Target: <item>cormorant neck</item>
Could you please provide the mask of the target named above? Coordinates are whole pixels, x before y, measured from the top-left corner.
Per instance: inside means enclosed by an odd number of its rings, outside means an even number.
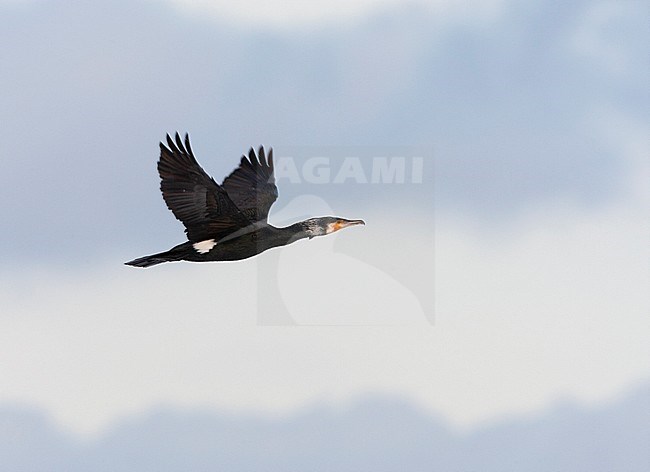
[[[285,234],[290,235],[290,242],[302,239],[314,237],[313,232],[308,223],[308,221],[300,221],[282,229]]]
[[[298,222],[286,227],[272,227],[275,235],[272,239],[273,243],[272,246],[281,246],[289,244],[296,241],[310,237],[307,227],[305,226],[305,222]]]
[[[298,222],[283,228],[277,228],[277,232],[281,239],[285,241],[283,244],[287,244],[301,239],[310,238],[323,235],[325,234],[325,228],[318,223],[317,219],[311,219]]]
[[[307,237],[311,239],[312,238],[318,236],[322,236],[327,234],[327,227],[325,223],[324,218],[312,218],[300,222],[291,226],[298,226],[297,230],[301,236],[299,237],[303,238]]]

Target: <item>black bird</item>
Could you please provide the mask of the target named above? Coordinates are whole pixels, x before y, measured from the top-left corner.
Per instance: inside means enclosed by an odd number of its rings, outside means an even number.
[[[271,148],[267,156],[262,146],[257,153],[251,148],[247,156],[243,154],[239,166],[219,185],[201,168],[193,154],[187,133],[183,142],[177,132],[174,140],[167,134],[167,145],[160,143],[161,153],[157,168],[161,179],[161,189],[165,202],[174,215],[185,227],[188,241],[172,248],[168,251],[135,259],[124,264],[139,267],[147,267],[165,262],[184,260],[198,262],[239,260],[248,258],[274,247],[284,246],[300,239],[326,235],[353,225],[366,224],[361,220],[351,220],[335,217],[312,218],[283,228],[278,228],[268,224],[267,219],[270,208],[278,196],[274,175],[273,152]]]

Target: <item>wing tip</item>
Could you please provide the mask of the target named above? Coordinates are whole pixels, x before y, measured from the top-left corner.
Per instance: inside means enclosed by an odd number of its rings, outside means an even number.
[[[169,133],[166,133],[165,140],[159,142],[159,146],[162,152],[184,156],[188,156],[189,158],[194,159],[194,155],[190,143],[190,137],[188,132],[185,133],[184,139],[182,139],[180,134],[177,130],[172,137]]]
[[[260,166],[268,168],[273,169],[273,148],[269,146],[268,154],[262,144],[258,148],[257,153],[254,147],[250,146],[248,153],[242,155],[241,163],[249,166],[256,167]]]

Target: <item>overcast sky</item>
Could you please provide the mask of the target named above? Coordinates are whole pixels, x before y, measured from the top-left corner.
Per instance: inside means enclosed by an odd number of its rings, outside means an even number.
[[[93,434],[118,419],[164,403],[241,411],[288,412],[316,402],[345,402],[369,392],[397,394],[465,430],[506,415],[537,411],[564,397],[590,406],[609,401],[647,381],[650,374],[648,130],[648,7],[641,2],[486,2],[468,9],[465,2],[312,2],[298,9],[291,3],[180,1],[85,2],[2,1],[0,8],[6,27],[0,30],[0,218],[4,225],[0,240],[0,403],[30,404],[48,411],[63,428]],[[173,131],[190,132],[196,157],[219,182],[249,147],[264,144],[300,167],[309,157],[328,156],[334,176],[345,157],[356,157],[370,176],[373,157],[423,157],[423,181],[388,184],[283,182],[270,219],[280,225],[306,216],[331,214],[367,220],[367,226],[286,247],[237,264],[170,264],[145,270],[122,266],[122,262],[182,243],[184,233],[160,198],[156,168],[159,140]]]

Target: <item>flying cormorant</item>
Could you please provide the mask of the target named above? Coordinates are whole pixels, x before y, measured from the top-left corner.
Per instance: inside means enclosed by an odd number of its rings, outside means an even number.
[[[300,239],[326,235],[353,225],[366,224],[361,220],[351,220],[335,217],[312,218],[280,229],[267,223],[267,218],[270,208],[278,196],[274,175],[273,152],[271,148],[267,156],[262,146],[257,153],[251,148],[247,156],[242,156],[239,166],[219,185],[201,168],[193,154],[187,133],[184,143],[176,132],[175,141],[167,134],[167,145],[160,143],[161,153],[157,168],[161,179],[161,190],[167,206],[178,220],[184,224],[188,241],[164,252],[135,259],[125,264],[138,267],[147,267],[165,262],[180,261],[206,262],[211,261],[231,261],[249,258],[271,248],[289,244]]]

